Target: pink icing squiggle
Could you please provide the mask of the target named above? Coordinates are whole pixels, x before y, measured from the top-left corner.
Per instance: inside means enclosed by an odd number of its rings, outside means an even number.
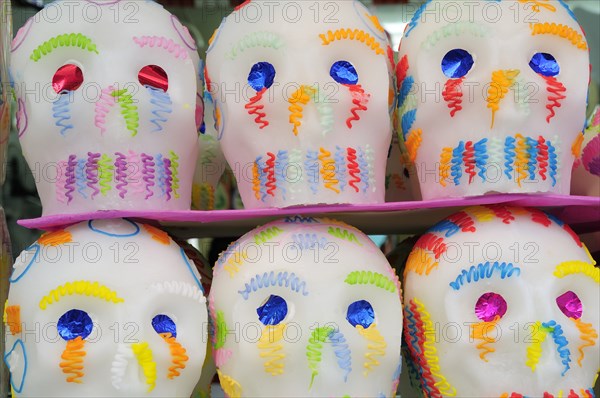
[[[129,174],[128,179],[130,187],[133,188],[133,193],[140,194],[144,192],[144,188],[142,172],[142,166],[140,158],[138,154],[131,150],[130,149],[127,158],[128,164],[128,168],[131,172]]]
[[[101,153],[96,153],[88,152],[88,160],[86,164],[86,168],[87,186],[91,188],[93,192],[91,196],[93,198],[101,192],[97,186],[99,181],[98,162],[101,156]]]
[[[119,196],[124,199],[127,193],[127,188],[126,190],[127,182],[127,176],[126,169],[127,167],[126,156],[119,152],[115,152],[116,157],[115,164],[114,163],[115,168],[116,188],[119,192]]]
[[[73,199],[73,193],[75,190],[76,177],[75,176],[75,169],[77,165],[76,155],[70,155],[67,162],[65,173],[64,172],[65,178],[64,186],[65,190],[65,195],[67,198],[67,204],[71,203]]]
[[[154,182],[155,176],[154,178],[155,170],[155,163],[152,156],[142,153],[141,158],[143,166],[142,173],[145,184],[147,194],[146,194],[145,198],[146,200],[153,196],[152,188],[155,184]]]
[[[171,160],[168,158],[164,158],[165,181],[165,192],[167,197],[167,201],[171,199],[172,187],[172,180],[173,182],[171,167]]]
[[[66,203],[66,170],[68,165],[66,161],[59,161],[58,166],[56,183],[56,196],[57,200],[61,203]]]
[[[142,48],[146,47],[144,46],[162,48],[166,50],[170,53],[174,55],[176,59],[180,59],[184,60],[188,58],[188,54],[186,50],[172,40],[165,37],[157,36],[143,36],[139,37],[133,37],[133,41],[137,44]]]
[[[230,359],[232,355],[232,351],[228,349],[220,348],[221,349],[214,350],[214,356],[215,366],[220,367],[226,364],[226,362]]]
[[[106,118],[110,110],[116,103],[116,98],[112,94],[115,90],[112,85],[101,90],[101,93],[99,98],[95,105],[95,116],[94,120],[95,126],[99,128],[102,135],[106,130],[105,126],[106,124]]]

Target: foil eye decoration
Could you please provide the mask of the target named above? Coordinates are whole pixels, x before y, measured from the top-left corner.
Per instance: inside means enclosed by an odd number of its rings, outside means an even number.
[[[534,54],[529,63],[529,65],[533,71],[543,76],[550,77],[557,76],[560,72],[560,67],[557,61],[553,55],[546,53],[541,53],[537,52],[539,53]]]
[[[358,74],[354,66],[348,61],[341,60],[336,62],[331,66],[330,73],[331,77],[338,83],[342,84],[351,85],[357,84],[359,79]]]
[[[58,320],[57,325],[57,329],[60,336],[67,341],[73,340],[79,337],[83,339],[89,336],[93,329],[93,323],[87,312],[77,309],[72,309],[63,314]]]
[[[365,329],[369,328],[375,321],[375,315],[374,310],[372,306],[368,301],[364,300],[360,300],[352,303],[348,306],[346,318],[350,324],[354,327],[361,325]]]
[[[76,65],[72,64],[67,64],[60,67],[55,73],[52,79],[52,86],[55,92],[58,94],[77,90],[83,83],[83,73],[80,67]]]
[[[168,90],[168,76],[164,69],[159,66],[155,65],[147,65],[139,70],[138,77],[139,83],[143,86],[149,86],[153,88],[159,89],[165,92]]]
[[[490,322],[497,317],[503,317],[507,310],[507,304],[504,298],[499,294],[492,292],[488,292],[480,296],[476,303],[475,308],[475,313],[477,317],[481,320],[486,322]]]
[[[285,318],[287,316],[288,310],[287,302],[282,297],[275,295],[270,295],[268,299],[259,307],[257,309],[258,318],[263,325],[277,325],[281,323]]]
[[[152,324],[153,328],[158,334],[162,334],[169,333],[173,337],[177,337],[177,332],[175,323],[168,315],[160,314],[155,316],[152,320]]]
[[[441,65],[442,70],[445,75],[450,78],[460,78],[466,76],[468,72],[472,69],[474,62],[473,56],[468,51],[461,49],[453,49],[446,54],[442,60]]]
[[[568,317],[574,319],[580,319],[582,315],[583,310],[583,306],[581,301],[577,294],[572,291],[567,291],[561,295],[556,298],[557,305],[563,314]]]
[[[273,65],[267,62],[259,62],[253,65],[248,76],[248,83],[254,90],[259,91],[270,88],[273,84],[276,73],[275,69]]]

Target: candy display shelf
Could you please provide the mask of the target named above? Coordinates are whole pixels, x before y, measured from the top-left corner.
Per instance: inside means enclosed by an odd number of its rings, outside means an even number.
[[[540,207],[559,217],[571,225],[577,233],[591,232],[600,230],[600,199],[596,197],[514,194],[499,194],[475,197],[424,201],[396,202],[368,205],[345,205],[305,206],[279,209],[153,212],[125,211],[118,212],[110,211],[44,217],[20,221],[21,226],[50,230],[69,224],[85,220],[120,217],[126,217],[148,221],[160,225],[179,238],[224,237],[240,235],[259,225],[278,218],[295,215],[332,217],[346,222],[369,234],[410,234],[422,232],[443,218],[463,207],[476,205],[505,204]]]

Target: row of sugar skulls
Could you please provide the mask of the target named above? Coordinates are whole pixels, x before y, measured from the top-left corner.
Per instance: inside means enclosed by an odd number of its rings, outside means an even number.
[[[316,3],[289,2],[281,7],[298,11],[296,20],[267,2],[256,0],[246,2],[226,18],[213,37],[207,53],[206,81],[214,102],[215,133],[226,158],[237,177],[245,208],[322,203],[371,203],[384,201],[385,164],[394,118],[409,161],[415,162],[424,199],[482,194],[488,192],[545,192],[568,193],[571,166],[580,146],[589,73],[587,44],[580,28],[562,1],[474,2],[427,2],[407,27],[397,66],[383,28],[359,1]],[[203,110],[201,69],[193,39],[179,21],[153,2],[82,1],[74,4],[57,1],[28,21],[13,40],[11,72],[18,104],[18,129],[24,154],[32,170],[38,173],[37,185],[46,215],[104,210],[188,210]],[[98,21],[80,15],[91,5],[100,10]],[[208,153],[202,160],[219,157],[213,143],[202,141]],[[212,189],[210,184],[197,184],[197,196]],[[490,5],[498,9],[498,21],[487,17]]]

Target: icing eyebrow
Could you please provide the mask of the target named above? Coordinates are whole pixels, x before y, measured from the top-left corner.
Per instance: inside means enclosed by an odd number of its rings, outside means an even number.
[[[319,37],[322,41],[322,45],[328,45],[335,41],[348,40],[355,40],[360,42],[372,49],[378,55],[385,55],[386,52],[381,48],[381,44],[371,35],[363,30],[355,29],[338,29],[334,31],[329,30],[324,34],[319,34]]]
[[[41,44],[33,50],[29,58],[35,62],[40,60],[44,56],[50,53],[59,47],[77,47],[84,51],[87,51],[99,54],[95,43],[88,37],[79,33],[65,33],[67,34],[58,35],[49,39]]]
[[[99,282],[83,281],[74,281],[72,282],[68,282],[53,289],[40,300],[39,306],[43,311],[50,305],[59,301],[62,297],[75,295],[82,296],[89,296],[117,304],[125,301],[123,298],[118,297],[117,292],[112,290]]]
[[[431,49],[443,39],[450,36],[458,36],[464,34],[468,34],[474,37],[479,38],[487,36],[490,34],[490,30],[488,26],[478,22],[474,22],[462,21],[463,22],[450,23],[434,31],[422,42],[421,47],[425,49]]]
[[[266,48],[270,48],[277,50],[285,46],[285,41],[283,37],[275,32],[263,31],[259,31],[250,33],[241,38],[238,42],[234,44],[230,50],[224,55],[229,59],[233,60],[244,51],[248,49],[260,47]]]
[[[151,288],[155,290],[159,293],[166,293],[174,295],[183,296],[181,297],[189,298],[202,304],[206,302],[206,299],[203,294],[203,290],[194,285],[186,282],[176,281],[161,281],[163,282],[158,282],[151,285]]]
[[[257,274],[246,283],[244,290],[238,290],[238,293],[241,294],[245,301],[247,300],[250,294],[262,288],[266,288],[278,286],[289,288],[292,292],[302,293],[303,296],[307,296],[309,293],[306,289],[306,282],[294,274],[296,273],[280,272],[276,273],[272,271],[268,273]]]
[[[481,280],[491,278],[494,276],[499,276],[503,279],[508,278],[514,275],[516,276],[520,276],[520,268],[515,266],[511,263],[503,263],[495,262],[493,263],[488,262],[472,266],[468,269],[463,269],[458,275],[455,280],[449,284],[450,287],[457,291],[463,286],[468,283],[475,283]]]
[[[588,48],[584,37],[573,29],[566,25],[546,22],[547,23],[530,23],[530,27],[532,36],[539,35],[556,35],[561,39],[569,42],[578,49],[587,50]]]
[[[558,278],[562,278],[568,275],[577,274],[582,274],[592,279],[596,284],[600,284],[600,268],[595,268],[595,263],[589,263],[582,261],[568,261],[560,263],[556,266],[553,275]]]
[[[345,279],[345,283],[352,285],[374,285],[390,292],[396,292],[396,283],[390,278],[382,274],[370,271],[355,271],[348,274]]]

